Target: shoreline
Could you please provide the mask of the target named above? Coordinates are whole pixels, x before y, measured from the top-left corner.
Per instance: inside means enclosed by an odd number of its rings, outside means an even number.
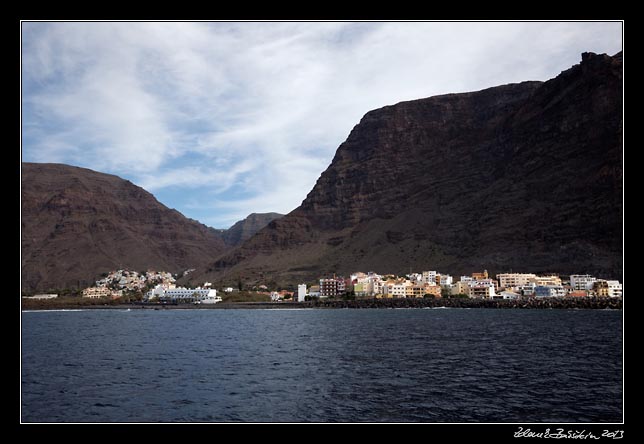
[[[214,304],[179,304],[175,305],[165,304],[141,303],[90,305],[73,304],[47,305],[28,307],[22,306],[20,311],[77,310],[109,309],[118,310],[169,310],[196,309],[200,310],[253,309],[361,309],[430,308],[475,308],[498,309],[610,309],[621,310],[623,305],[622,299],[606,298],[554,298],[511,300],[455,299],[406,299],[372,299],[350,300],[324,300],[300,302],[222,302]]]

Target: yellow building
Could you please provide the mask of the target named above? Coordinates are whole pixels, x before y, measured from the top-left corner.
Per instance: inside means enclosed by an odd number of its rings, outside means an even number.
[[[554,275],[548,276],[537,276],[533,278],[529,278],[528,281],[529,283],[533,283],[537,286],[562,286],[562,281],[558,276]]]
[[[471,277],[476,280],[487,279],[488,279],[488,274],[487,270],[485,270],[481,273],[472,273]]]
[[[453,295],[460,294],[469,294],[469,283],[466,281],[458,281],[452,288],[452,293]]]
[[[597,297],[622,297],[622,286],[619,281],[613,280],[598,280],[593,283],[593,289]]]
[[[109,297],[112,295],[112,291],[107,287],[89,287],[84,289],[82,293],[82,298],[94,298]]]
[[[496,275],[499,282],[499,287],[504,289],[507,288],[516,288],[528,285],[530,279],[536,278],[536,275],[531,273],[504,273]]]
[[[422,284],[410,284],[405,286],[406,294],[406,298],[423,298],[425,294],[429,293],[428,288],[431,287],[438,287],[434,285]],[[439,291],[440,296],[440,288],[438,285]]]
[[[107,287],[89,287],[84,289],[82,293],[82,298],[94,298],[111,297],[114,299],[122,297],[123,291],[121,290],[112,290]]]
[[[441,297],[441,287],[440,285],[436,285],[426,284],[423,289],[423,297],[425,293],[426,294],[434,295],[435,299]]]

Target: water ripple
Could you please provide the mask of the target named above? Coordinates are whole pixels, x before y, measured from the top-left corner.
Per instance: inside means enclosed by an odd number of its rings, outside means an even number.
[[[310,310],[306,312],[253,310],[177,310],[168,312],[92,310],[78,312],[22,313],[22,419],[27,422],[531,422],[618,422],[622,420],[622,320],[620,311],[435,309],[431,310]]]

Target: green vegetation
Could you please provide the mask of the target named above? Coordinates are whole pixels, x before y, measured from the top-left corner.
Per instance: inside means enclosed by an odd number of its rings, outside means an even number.
[[[343,300],[355,300],[355,294],[352,290],[351,292],[347,292],[342,295],[341,298]]]
[[[21,302],[22,309],[26,310],[35,309],[60,309],[72,306],[77,307],[85,307],[109,305],[118,305],[124,303],[123,298],[114,299],[108,298],[84,298],[77,296],[59,296],[58,298],[41,300],[35,299],[22,299]]]
[[[51,288],[45,291],[31,292],[26,291],[22,291],[22,296],[31,296],[37,294],[37,293],[56,294],[60,297],[80,297],[82,293],[82,290],[70,288],[61,289]]]
[[[460,294],[453,295],[443,296],[444,298],[457,299],[467,299],[470,297],[466,294],[464,294],[460,293]]]
[[[265,294],[260,294],[255,292],[243,291],[228,293],[219,294],[222,298],[222,303],[250,302],[270,302],[270,296]]]
[[[423,298],[426,299],[434,299],[435,297],[435,295],[433,294],[424,294]]]
[[[142,301],[143,299],[144,293],[145,292],[147,292],[147,288],[144,292],[137,290],[131,291],[124,291],[122,297],[116,300],[122,303],[128,303],[138,301]]]

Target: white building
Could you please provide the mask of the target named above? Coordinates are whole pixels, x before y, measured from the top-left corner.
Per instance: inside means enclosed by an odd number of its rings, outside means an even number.
[[[157,299],[165,294],[165,292],[168,288],[168,287],[161,284],[159,284],[145,294],[144,299],[147,300]]]
[[[501,291],[499,295],[501,297],[499,298],[513,300],[518,299],[520,295],[517,293],[509,291]]]
[[[532,283],[519,287],[519,290],[523,296],[527,296],[529,297],[534,295],[534,290],[536,286]]]
[[[162,285],[158,285],[147,293],[146,292],[145,299],[148,300],[157,299],[163,302],[179,302],[210,303],[220,302],[221,298],[217,296],[217,289],[201,288],[191,289],[183,287],[167,288]]]
[[[204,297],[194,302],[196,304],[214,304],[219,302],[223,302],[221,297],[216,295],[216,290],[213,290],[214,293],[209,293]]]
[[[373,283],[372,294],[384,294],[385,290],[385,282],[380,279],[376,280],[374,280]]]
[[[422,276],[424,283],[431,284],[435,284],[436,282],[436,278],[437,272],[435,271],[422,271]]]
[[[490,279],[476,279],[478,280],[465,281],[468,288],[468,293],[469,297],[474,298],[494,298],[496,294],[495,289],[494,280]]]
[[[530,280],[536,278],[536,274],[526,273],[504,273],[496,275],[499,282],[499,287],[504,289],[507,288],[516,288],[524,286],[528,284]]]
[[[591,290],[595,281],[598,280],[594,277],[589,275],[570,275],[570,285],[573,290]]]
[[[607,280],[606,282],[608,285],[608,296],[611,297],[622,297],[623,294],[622,289],[622,285],[619,281],[615,280]]]
[[[451,275],[445,274],[438,274],[436,277],[437,283],[439,280],[441,287],[446,288],[450,288],[453,283],[453,278]]]
[[[412,282],[417,282],[419,283],[424,282],[424,277],[422,274],[418,273],[410,273],[408,276],[409,280]]]
[[[381,289],[382,285],[381,276],[372,271],[367,273],[359,272],[352,273],[350,277],[351,282],[354,286],[354,290],[357,296],[371,296],[375,294],[382,293]]]
[[[307,286],[306,288],[306,284],[299,284],[298,287],[298,302],[303,302],[305,301]]]
[[[407,286],[413,285],[408,281],[401,283],[389,283],[383,286],[383,294],[396,298],[406,298],[406,292]]]

